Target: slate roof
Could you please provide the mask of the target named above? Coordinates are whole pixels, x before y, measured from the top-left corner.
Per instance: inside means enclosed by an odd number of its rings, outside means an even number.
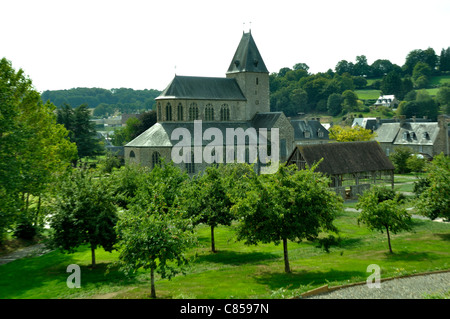
[[[251,121],[251,125],[257,129],[262,128],[270,128],[274,126],[276,122],[282,114],[282,112],[262,112],[260,113],[256,113],[254,117],[253,117]]]
[[[244,32],[237,49],[228,69],[227,73],[244,72],[269,73],[253,38],[251,32],[245,34]]]
[[[167,87],[155,100],[164,99],[196,99],[200,100],[204,99],[209,100],[234,100],[247,101],[239,86],[236,80],[232,78],[204,77],[190,76],[179,76],[177,74]]]
[[[407,122],[400,124],[402,123],[385,123],[376,131],[377,135],[374,139],[381,143],[392,143],[396,145],[433,145],[439,133],[439,126],[437,122]]]
[[[325,128],[319,121],[315,120],[290,120],[291,124],[294,128],[294,139],[297,140],[322,139],[329,139],[329,132]],[[319,130],[324,133],[324,137],[319,137],[318,134]],[[305,132],[310,132],[310,138],[305,137]]]
[[[330,175],[386,170],[394,170],[394,166],[376,141],[370,141],[366,142],[349,142],[335,143],[315,144],[297,145],[288,160],[288,164],[296,151],[299,151],[309,166],[311,166],[323,158],[323,160],[319,165],[316,170]]]

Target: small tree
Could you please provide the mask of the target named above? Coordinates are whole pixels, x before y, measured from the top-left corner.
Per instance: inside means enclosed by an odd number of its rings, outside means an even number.
[[[155,280],[155,272],[159,273],[162,278],[171,278],[179,272],[179,268],[187,263],[184,253],[194,242],[192,231],[193,227],[190,219],[185,218],[186,212],[181,209],[177,196],[177,191],[172,187],[166,187],[158,177],[172,175],[167,180],[180,180],[181,172],[172,165],[168,164],[162,168],[156,166],[151,173],[146,175],[136,193],[136,198],[134,202],[129,204],[130,208],[120,213],[116,229],[119,237],[118,248],[120,252],[119,261],[122,270],[126,273],[135,272],[140,268],[150,269],[151,281],[151,297],[156,299]]]
[[[372,133],[371,130],[358,126],[352,127],[348,126],[344,126],[334,125],[329,130],[330,133],[329,138],[337,141],[338,142],[366,141],[373,139],[376,135],[376,133]]]
[[[245,244],[256,244],[260,242],[267,243],[272,242],[277,245],[282,241],[284,254],[285,272],[291,272],[288,256],[288,240],[300,242],[304,239],[311,240],[316,239],[321,231],[338,231],[332,223],[336,214],[342,207],[342,199],[328,188],[329,180],[314,171],[315,167],[307,170],[297,170],[295,166],[286,167],[282,165],[276,174],[257,175],[249,175],[248,180],[242,182],[247,184],[245,192],[235,198],[235,203],[232,209],[239,217],[239,223],[237,227],[238,240],[245,240]]]
[[[211,227],[211,251],[216,253],[215,245],[214,230],[217,226],[222,225],[229,226],[234,218],[230,210],[232,203],[228,194],[225,176],[222,172],[224,168],[222,164],[220,167],[213,166],[209,166],[202,175],[192,181],[186,189],[184,196],[184,201],[189,215],[195,220],[195,224],[203,223]]]
[[[391,245],[390,236],[391,232],[395,234],[401,231],[407,231],[411,230],[411,216],[400,204],[400,197],[392,190],[384,187],[374,186],[369,190],[367,191],[360,197],[356,207],[362,210],[358,218],[358,223],[365,223],[369,229],[383,232],[386,231],[390,253],[393,253]]]
[[[114,197],[107,179],[94,178],[93,174],[88,171],[78,170],[72,170],[60,179],[60,184],[57,188],[57,192],[51,207],[53,213],[50,220],[50,224],[52,230],[50,238],[49,246],[53,248],[59,248],[64,252],[73,253],[75,249],[81,245],[86,244],[90,245],[92,258],[92,267],[95,267],[95,250],[98,246],[102,246],[106,251],[111,252],[116,241],[116,234],[114,228],[117,221],[116,208],[114,204]]]
[[[426,183],[420,194],[417,207],[419,213],[432,219],[440,217],[450,220],[450,158],[441,153],[440,155],[435,156],[432,162],[427,165],[426,170]]]
[[[401,174],[410,172],[410,169],[408,168],[407,161],[409,157],[410,157],[412,153],[412,149],[408,147],[397,147],[396,149],[395,147],[395,152],[390,155],[389,157],[392,162],[393,162],[395,169],[395,173],[399,173]]]

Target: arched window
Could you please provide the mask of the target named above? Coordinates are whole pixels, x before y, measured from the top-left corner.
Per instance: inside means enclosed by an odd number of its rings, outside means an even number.
[[[223,104],[220,111],[220,117],[221,121],[226,121],[230,120],[230,112],[229,108],[227,104]]]
[[[205,112],[205,120],[208,121],[214,121],[214,110],[212,104],[210,104],[210,103],[206,105]]]
[[[170,103],[167,103],[166,108],[166,119],[167,121],[171,121],[172,119],[172,107]]]
[[[177,107],[177,117],[178,121],[183,121],[183,107],[181,103],[179,103]]]
[[[195,172],[194,154],[192,151],[191,153],[191,158],[190,163],[185,163],[186,170],[188,174],[194,174]]]
[[[152,168],[156,167],[155,166],[160,164],[160,154],[157,152],[153,152],[152,157]]]
[[[129,156],[131,158],[135,158],[135,154],[134,151],[130,151]]]
[[[191,103],[189,109],[189,120],[197,120],[198,118],[199,112],[198,107],[196,103]]]

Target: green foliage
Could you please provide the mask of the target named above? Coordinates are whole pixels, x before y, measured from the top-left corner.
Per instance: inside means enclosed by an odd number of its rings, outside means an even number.
[[[343,101],[343,110],[347,113],[355,111],[358,111],[358,105],[357,100],[358,102],[358,97],[356,93],[355,93],[351,90],[347,90],[342,93]]]
[[[439,71],[450,71],[450,47],[445,48],[447,49],[443,48],[441,51],[441,53],[439,59]]]
[[[420,154],[412,154],[406,161],[406,165],[408,169],[412,172],[419,173],[423,172],[425,165],[427,160],[419,155]]]
[[[74,170],[69,170],[65,175],[60,177],[55,192],[54,199],[50,201],[52,214],[50,218],[50,223],[52,231],[50,237],[49,246],[53,248],[59,248],[64,252],[73,253],[77,247],[86,244],[90,245],[92,252],[92,265],[95,266],[95,257],[94,252],[97,247],[101,246],[107,251],[112,251],[116,242],[116,234],[114,228],[117,221],[116,207],[114,204],[114,198],[112,192],[112,185],[109,184],[110,180],[103,178],[95,178],[92,172],[76,169]]]
[[[407,118],[410,118],[414,116],[418,117],[422,117],[427,116],[429,119],[436,120],[438,115],[439,107],[435,100],[431,97],[427,91],[421,90],[416,93],[416,99],[402,104],[397,111],[398,115],[403,115]]]
[[[119,169],[114,171],[112,176],[113,180],[115,201],[118,206],[126,210],[133,201],[137,193],[139,186],[143,184],[148,176],[148,168],[140,166],[136,164],[127,164]]]
[[[99,171],[102,173],[107,174],[111,173],[116,169],[120,168],[122,165],[121,160],[115,155],[111,152],[107,151],[104,158],[100,160],[98,165],[99,167]]]
[[[57,119],[58,123],[64,125],[66,129],[70,132],[69,136],[70,140],[76,144],[79,158],[90,157],[103,154],[104,148],[97,136],[94,123],[90,121],[91,116],[87,104],[82,104],[75,108],[65,103],[63,107],[57,110]]]
[[[321,231],[338,231],[332,222],[342,207],[340,198],[328,188],[329,181],[319,173],[314,172],[315,167],[307,170],[297,170],[294,166],[288,167],[282,165],[275,174],[257,175],[247,175],[245,191],[235,196],[232,211],[240,218],[237,227],[237,236],[239,240],[244,240],[247,245],[272,242],[278,245],[282,240],[284,249],[285,272],[290,272],[287,247],[287,240],[300,242],[304,239],[311,240],[316,239]]]
[[[11,227],[20,210],[28,210],[28,204],[26,200],[30,194],[38,198],[46,189],[51,180],[53,173],[63,170],[76,154],[76,147],[66,139],[68,132],[62,125],[58,125],[54,114],[55,106],[49,103],[43,104],[37,91],[33,88],[32,81],[24,75],[24,71],[20,69],[16,72],[12,66],[11,62],[3,58],[0,62],[0,195],[0,241],[5,231]]]
[[[407,147],[396,147],[394,153],[390,154],[389,159],[390,157],[390,159],[394,165],[395,169],[395,173],[399,173],[401,174],[410,172],[410,169],[407,164],[407,161],[409,158],[413,153],[411,148]]]
[[[338,142],[366,141],[372,140],[376,133],[371,132],[371,130],[358,126],[351,127],[349,126],[345,126],[335,125],[329,128],[330,135],[329,133],[329,138]]]
[[[428,187],[422,188],[417,205],[417,208],[419,213],[432,219],[439,217],[449,220],[450,216],[450,158],[442,153],[439,155],[434,157],[433,161],[429,163],[426,168],[426,182]]]
[[[151,110],[155,104],[155,99],[161,92],[157,90],[135,90],[127,88],[112,89],[110,90],[98,88],[73,88],[68,90],[62,90],[44,91],[42,94],[42,100],[45,101],[49,100],[57,106],[60,107],[65,104],[74,105],[80,105],[86,103],[88,107],[94,109],[94,116],[102,117],[108,114],[111,115],[117,111],[124,113],[135,113],[144,110]]]
[[[122,146],[129,142],[152,126],[157,122],[157,118],[156,111],[149,111],[142,114],[137,118],[135,117],[131,117],[126,121],[126,126],[122,127],[116,128],[112,137],[112,144],[118,146]]]
[[[193,218],[195,225],[202,223],[211,226],[211,251],[216,252],[215,248],[214,233],[214,228],[220,225],[230,226],[234,218],[233,214],[230,211],[232,204],[228,190],[227,175],[223,175],[224,165],[220,164],[219,166],[211,166],[207,167],[204,173],[201,173],[190,182],[183,195],[183,204],[187,211],[189,217]]]
[[[450,114],[450,86],[442,86],[438,91],[436,96],[436,100],[441,104],[441,108],[444,112],[446,114]]]
[[[359,199],[356,208],[362,210],[358,218],[358,223],[366,224],[369,229],[382,232],[386,231],[388,237],[389,251],[392,253],[390,238],[390,232],[395,234],[401,231],[409,231],[412,229],[411,222],[411,215],[400,205],[398,196],[392,194],[391,190],[384,189],[378,186],[373,186],[370,190],[366,191]]]
[[[32,222],[29,216],[24,215],[19,218],[19,219],[16,227],[14,231],[14,237],[27,240],[32,240],[37,234],[37,228]]]
[[[118,247],[120,251],[119,262],[121,269],[127,273],[135,272],[140,268],[151,270],[151,290],[152,298],[156,297],[154,281],[154,272],[159,273],[162,278],[170,278],[178,273],[180,267],[186,264],[188,260],[184,257],[184,252],[195,242],[192,233],[193,225],[190,219],[186,218],[186,213],[180,205],[178,196],[187,176],[171,163],[163,163],[154,167],[152,171],[139,181],[141,181],[138,187],[135,200],[129,205],[129,209],[125,210],[120,214],[116,229],[119,238]]]

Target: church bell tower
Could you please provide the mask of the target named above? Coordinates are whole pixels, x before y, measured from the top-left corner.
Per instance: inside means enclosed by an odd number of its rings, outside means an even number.
[[[245,114],[245,120],[251,120],[257,112],[270,112],[270,106],[269,73],[261,56],[250,31],[247,33],[243,33],[242,37],[226,74],[226,78],[235,78],[247,100]]]

